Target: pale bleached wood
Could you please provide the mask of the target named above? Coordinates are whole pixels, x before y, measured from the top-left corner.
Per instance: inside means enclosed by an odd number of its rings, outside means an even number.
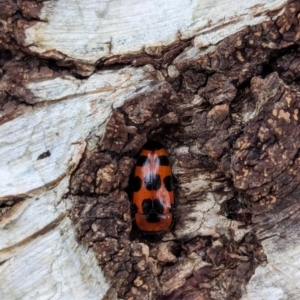
[[[141,4],[139,0],[111,1],[74,1],[64,0],[62,1],[46,1],[40,15],[41,21],[28,28],[25,33],[26,37],[23,45],[32,51],[46,57],[53,57],[59,59],[72,60],[87,64],[95,64],[100,58],[116,55],[135,53],[145,50],[150,53],[154,51],[153,47],[167,46],[177,41],[196,37],[195,44],[202,47],[217,43],[225,37],[238,31],[247,26],[259,23],[269,19],[268,13],[272,10],[277,10],[283,7],[288,1],[280,0],[265,1],[253,0],[237,2],[233,0],[227,1],[223,0],[209,1],[168,0],[163,2],[148,0]]]
[[[105,124],[113,108],[118,107],[135,94],[135,89],[146,87],[148,82],[154,79],[150,68],[138,69],[125,68],[118,72],[107,71],[95,74],[88,79],[80,81],[72,77],[56,78],[49,80],[42,80],[28,83],[27,88],[33,95],[31,103],[43,102],[43,105],[36,106],[19,117],[1,125],[0,129],[1,157],[1,165],[2,181],[0,187],[1,199],[5,199],[11,196],[15,197],[56,182],[60,178],[66,176],[69,171],[76,166],[84,147],[84,140],[92,130],[96,131],[98,136],[103,136]],[[38,160],[39,155],[49,150],[51,155],[44,159]]]
[[[105,294],[109,286],[98,265],[93,252],[77,243],[73,226],[67,215],[68,204],[61,199],[65,192],[68,185],[68,179],[66,176],[57,187],[43,194],[38,193],[15,207],[7,217],[0,221],[0,266],[1,298],[6,300],[27,299],[97,299],[98,295]]]
[[[300,273],[300,255],[299,232],[299,223],[293,223],[292,221],[283,229],[273,228],[267,232],[260,233],[259,236],[263,239],[262,243],[264,251],[268,259],[268,263],[257,268],[248,285],[242,300],[256,300],[270,299],[274,300],[287,299],[298,299],[300,291],[299,285]],[[294,212],[292,220],[299,215],[299,212]]]
[[[22,115],[0,126],[1,146],[1,202],[21,196],[24,200],[14,206],[9,213],[0,218],[0,277],[1,297],[6,300],[21,299],[100,299],[106,292],[109,286],[96,262],[93,252],[78,245],[73,227],[68,215],[71,203],[61,197],[67,192],[71,173],[78,163],[86,146],[85,139],[92,131],[100,138],[105,131],[105,124],[113,108],[117,108],[129,98],[142,92],[149,82],[156,78],[156,71],[150,67],[139,69],[125,68],[117,72],[106,71],[95,74],[86,80],[77,80],[71,76],[37,81],[28,83],[27,87],[34,96],[31,103],[40,103]],[[39,155],[49,150],[51,156],[38,160]]]

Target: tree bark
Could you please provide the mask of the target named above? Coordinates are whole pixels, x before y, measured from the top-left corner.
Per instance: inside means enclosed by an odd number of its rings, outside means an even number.
[[[244,3],[217,1],[155,1],[33,1],[0,1],[0,156],[0,287],[2,299],[245,299],[298,299],[300,272],[299,216],[300,146],[299,111],[300,37],[300,5],[298,1],[263,1],[251,0]],[[133,224],[130,205],[129,179],[139,151],[145,142],[154,139],[162,142],[168,151],[173,172],[178,181],[175,189],[177,206],[174,213],[175,224],[158,243],[149,243],[142,239]]]

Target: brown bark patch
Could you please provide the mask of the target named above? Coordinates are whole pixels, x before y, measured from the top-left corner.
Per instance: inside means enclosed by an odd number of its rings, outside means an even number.
[[[74,200],[73,218],[77,228],[79,240],[93,248],[100,264],[116,289],[119,297],[129,299],[240,299],[243,289],[259,264],[266,263],[266,258],[258,238],[261,231],[268,229],[267,223],[284,225],[284,221],[297,209],[299,153],[298,105],[297,96],[299,92],[298,17],[300,6],[295,2],[289,4],[285,12],[276,22],[272,21],[249,27],[225,39],[212,51],[203,56],[196,48],[178,48],[166,55],[165,65],[175,59],[164,72],[167,82],[152,82],[141,96],[134,97],[113,113],[104,136],[94,149],[89,148],[73,176],[71,186],[71,196]],[[175,214],[176,224],[159,243],[146,243],[133,231],[128,194],[124,192],[139,149],[148,139],[157,139],[164,144],[169,154],[174,173],[178,178],[176,193],[178,205]],[[158,68],[163,65],[160,53],[151,53],[154,58],[136,57],[136,62],[151,63]],[[105,64],[130,62],[124,58],[120,61],[107,60]],[[209,224],[218,219],[216,225]]]

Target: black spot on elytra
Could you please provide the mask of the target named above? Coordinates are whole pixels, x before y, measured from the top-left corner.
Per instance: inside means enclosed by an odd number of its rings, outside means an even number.
[[[142,203],[142,210],[144,214],[148,214],[152,208],[152,200],[150,199],[144,199]]]
[[[173,179],[172,176],[166,176],[163,181],[164,181],[164,184],[166,188],[169,192],[173,191],[174,187],[173,183]]]
[[[161,185],[161,179],[159,175],[157,174],[151,173],[147,175],[146,175],[144,179],[144,183],[147,190],[155,190],[155,191],[159,189]]]
[[[148,157],[146,156],[139,156],[136,163],[137,166],[144,166],[150,163],[150,161]]]
[[[142,204],[143,212],[146,216],[146,220],[150,223],[156,223],[160,221],[160,215],[163,214],[164,206],[163,201],[162,201],[158,199],[150,200],[152,199],[145,199]]]
[[[156,159],[156,163],[162,166],[169,166],[170,164],[167,156],[158,156]]]
[[[155,199],[151,200],[149,197],[148,199],[144,199],[142,203],[142,207],[143,213],[147,215],[153,213],[162,214],[164,209],[164,203],[163,201],[159,199]]]
[[[152,200],[154,208],[154,210],[158,213],[162,214],[164,210],[164,203],[163,201],[159,199],[154,199],[156,200]]]
[[[148,150],[154,151],[158,150],[162,148],[164,148],[162,144],[156,141],[150,141],[146,143],[143,147],[143,149]]]
[[[141,189],[142,183],[142,179],[141,181],[140,177],[136,176],[133,179],[132,184],[134,193],[135,192],[137,192]]]
[[[160,214],[159,214],[155,212],[152,212],[148,214],[146,218],[147,222],[152,223],[158,223],[160,220]]]

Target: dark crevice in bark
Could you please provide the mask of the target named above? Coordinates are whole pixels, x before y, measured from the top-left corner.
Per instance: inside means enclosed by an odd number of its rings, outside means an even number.
[[[11,197],[9,200],[3,201],[0,202],[0,219],[4,216],[9,213],[9,212],[13,207],[15,205],[20,202],[24,201],[24,198]]]

